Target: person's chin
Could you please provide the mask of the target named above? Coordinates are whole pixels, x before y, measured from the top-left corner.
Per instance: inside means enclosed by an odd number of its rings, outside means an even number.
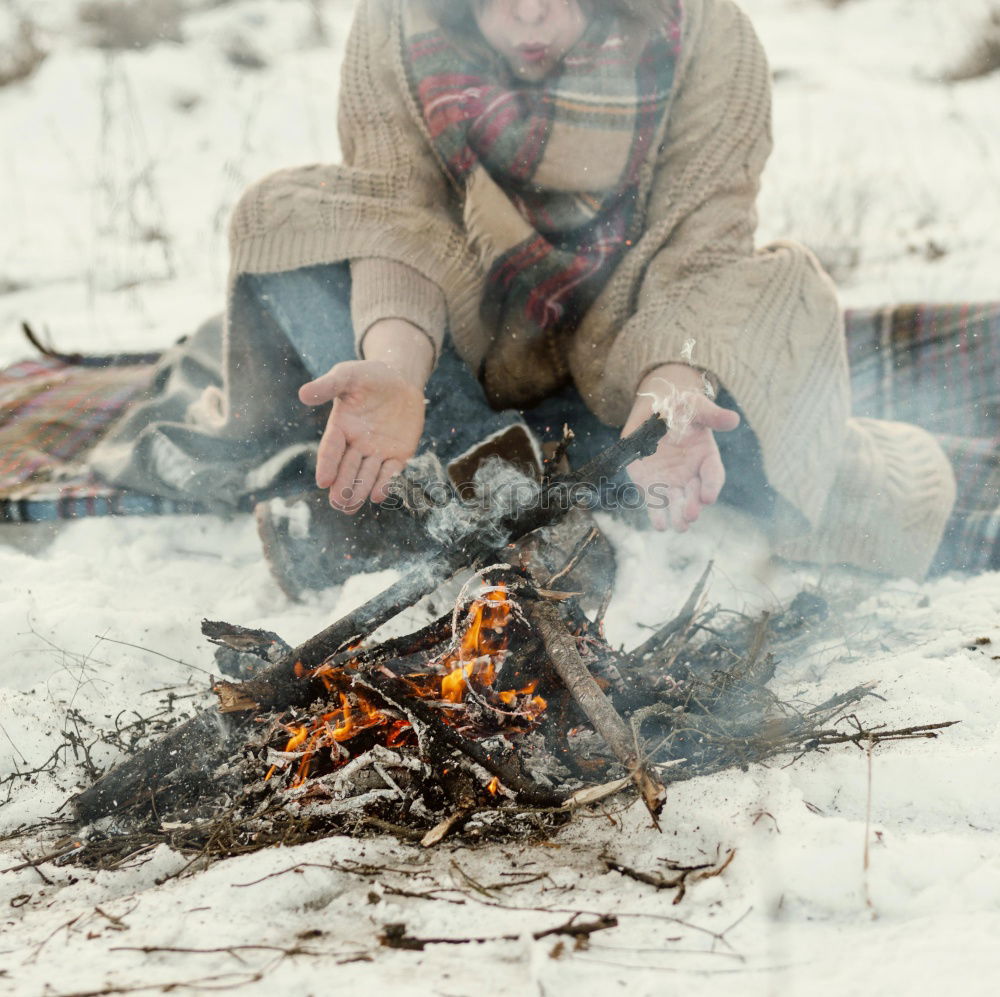
[[[509,65],[514,74],[522,81],[530,83],[539,83],[549,76],[556,65],[547,60],[543,62],[528,63],[517,61],[511,61]]]

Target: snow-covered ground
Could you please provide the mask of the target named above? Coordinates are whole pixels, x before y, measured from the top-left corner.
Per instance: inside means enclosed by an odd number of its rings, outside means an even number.
[[[711,994],[996,993],[1000,978],[1000,659],[1000,580],[985,576],[918,584],[827,577],[819,581],[846,606],[800,656],[779,665],[778,693],[812,702],[870,679],[884,698],[863,705],[864,720],[891,724],[960,720],[939,741],[901,743],[866,755],[855,748],[693,781],[671,791],[663,835],[650,830],[639,806],[614,806],[579,819],[544,846],[416,849],[391,839],[326,841],[232,860],[176,877],[186,860],[161,849],[112,874],[52,865],[0,872],[0,993],[53,994],[240,988],[248,992],[443,994]],[[35,0],[29,7],[50,56],[31,78],[0,90],[0,362],[24,355],[17,324],[24,318],[70,350],[144,349],[165,345],[219,306],[225,267],[225,216],[245,183],[275,166],[337,155],[334,119],[339,57],[352,5],[346,0],[256,0],[186,4],[182,42],[108,54],[88,45],[70,0]],[[819,0],[747,0],[776,70],[776,149],[761,201],[762,237],[793,235],[814,246],[836,274],[849,304],[1000,296],[1000,75],[952,86],[933,79],[965,49],[987,0],[853,0],[835,7]],[[309,636],[382,581],[366,579],[301,605],[289,603],[270,580],[250,521],[180,518],[0,528],[0,777],[41,766],[75,725],[126,726],[136,716],[203,703],[211,655],[198,630],[205,616],[273,629],[294,642]],[[609,623],[613,638],[628,644],[679,607],[708,558],[717,560],[711,599],[734,609],[770,607],[816,577],[769,564],[763,540],[736,515],[716,511],[685,538],[640,536],[610,525],[624,567]],[[53,815],[85,777],[80,760],[65,754],[56,769],[0,790],[1,871],[52,847],[53,837],[17,837],[16,829]],[[649,871],[662,859],[697,860],[732,848],[737,857],[723,875],[694,885],[682,903],[604,869],[602,854]],[[587,951],[530,937],[578,912],[618,914],[620,927],[596,935]],[[378,934],[390,922],[405,922],[411,935],[519,938],[401,952],[380,947]]]

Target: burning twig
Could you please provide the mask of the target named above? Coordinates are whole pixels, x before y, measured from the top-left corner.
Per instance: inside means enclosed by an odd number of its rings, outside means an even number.
[[[516,770],[511,765],[490,752],[480,742],[464,737],[453,728],[443,723],[434,709],[410,693],[401,679],[381,673],[371,673],[359,678],[357,683],[374,691],[388,703],[411,717],[414,725],[422,728],[427,737],[439,743],[444,748],[460,752],[494,776],[524,802],[542,806],[561,806],[565,799],[564,795],[546,789]]]

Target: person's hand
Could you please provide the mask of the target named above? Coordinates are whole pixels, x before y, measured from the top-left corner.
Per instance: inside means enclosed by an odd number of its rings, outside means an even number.
[[[645,495],[652,525],[660,531],[670,526],[682,533],[696,520],[704,507],[717,501],[725,480],[725,471],[714,436],[714,431],[731,431],[739,425],[739,413],[719,407],[705,393],[703,375],[695,369],[683,364],[668,364],[654,370],[644,378],[629,417],[622,431],[622,436],[628,435],[649,418],[655,406],[666,416],[670,429],[651,456],[635,462],[628,467],[629,474]],[[657,500],[668,499],[668,508],[657,507]]]
[[[336,364],[329,372],[299,388],[299,400],[311,407],[334,402],[317,454],[316,486],[329,491],[329,501],[333,507],[350,514],[357,512],[369,497],[377,504],[385,500],[389,481],[415,453],[423,429],[425,409],[423,389],[433,367],[434,351],[430,340],[420,328],[405,320],[389,318],[374,323],[363,336],[361,346],[364,359]]]
[[[299,398],[306,405],[314,406],[334,402],[317,454],[316,483],[319,488],[329,490],[330,505],[344,512],[354,514],[369,497],[378,504],[385,499],[388,482],[414,454],[423,429],[425,403],[422,389],[383,362],[364,360],[338,363],[328,373],[300,387]]]

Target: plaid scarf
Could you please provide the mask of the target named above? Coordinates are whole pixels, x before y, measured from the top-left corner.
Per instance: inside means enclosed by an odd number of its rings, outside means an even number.
[[[680,47],[681,9],[677,2],[658,33],[606,13],[598,13],[555,73],[538,85],[520,83],[497,59],[488,65],[463,50],[442,30],[416,11],[420,4],[406,3],[406,59],[411,87],[438,155],[450,174],[466,191],[466,224],[487,270],[482,315],[496,335],[483,372],[488,392],[492,383],[507,385],[497,404],[532,405],[567,381],[564,350],[558,348],[557,334],[570,331],[592,303],[627,246],[636,207],[636,188],[641,170],[669,104]],[[510,384],[534,382],[535,390],[511,396]],[[539,369],[549,369],[548,384],[540,384]]]

